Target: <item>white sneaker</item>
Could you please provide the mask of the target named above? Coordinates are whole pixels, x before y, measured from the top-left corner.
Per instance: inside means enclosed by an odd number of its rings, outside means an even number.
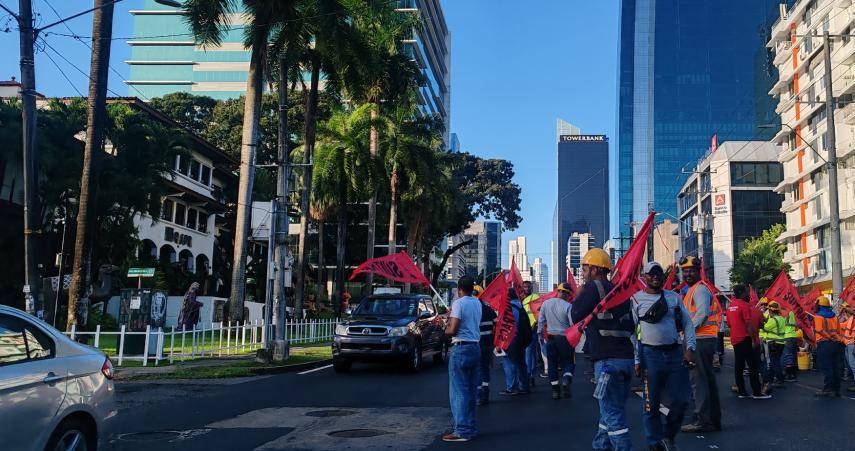
[[[771,399],[772,397],[772,395],[768,394],[764,394],[760,395],[756,395],[751,398],[755,399]]]

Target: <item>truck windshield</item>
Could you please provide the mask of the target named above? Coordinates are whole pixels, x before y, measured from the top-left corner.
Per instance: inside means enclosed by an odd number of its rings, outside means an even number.
[[[370,298],[362,301],[353,313],[353,315],[370,316],[395,316],[399,317],[410,316],[416,316],[418,308],[416,299],[374,299]]]

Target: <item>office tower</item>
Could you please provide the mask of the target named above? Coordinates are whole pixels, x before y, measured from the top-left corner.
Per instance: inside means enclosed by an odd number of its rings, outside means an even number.
[[[486,278],[491,279],[493,274],[501,269],[502,258],[501,254],[502,226],[500,221],[474,221],[460,234],[447,238],[449,248],[471,238],[472,242],[464,246],[449,258],[446,268],[446,279],[455,280],[464,275],[468,275],[476,278],[476,280],[482,281]]]

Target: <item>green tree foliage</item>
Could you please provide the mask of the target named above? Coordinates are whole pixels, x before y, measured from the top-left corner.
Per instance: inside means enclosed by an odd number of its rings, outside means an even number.
[[[214,108],[219,103],[214,99],[207,96],[199,96],[184,92],[177,92],[167,94],[160,98],[151,99],[150,104],[155,108],[166,114],[174,120],[194,133],[200,136],[205,136],[205,132],[213,117]]]
[[[730,279],[731,283],[751,284],[758,293],[763,293],[772,283],[782,269],[789,272],[791,267],[782,260],[787,247],[783,244],[775,241],[785,229],[784,225],[776,224],[763,232],[761,236],[746,240],[744,247],[737,257],[730,272]]]

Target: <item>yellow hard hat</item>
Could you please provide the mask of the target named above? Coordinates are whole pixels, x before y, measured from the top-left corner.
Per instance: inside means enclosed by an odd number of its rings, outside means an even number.
[[[483,293],[484,289],[482,286],[476,284],[473,288],[473,296],[477,297],[481,294]]]
[[[701,268],[701,261],[697,257],[693,256],[685,256],[680,260],[679,265],[680,269],[693,268]]]
[[[761,304],[769,304],[769,302],[768,298],[764,297],[762,297],[759,302]]]
[[[610,258],[608,254],[603,249],[599,248],[592,248],[582,257],[581,264],[584,265],[595,266],[610,269],[612,269],[612,263]]]
[[[560,292],[564,292],[571,293],[573,292],[570,287],[569,284],[565,283],[561,283],[557,285],[556,291]]]
[[[773,301],[769,303],[769,309],[772,310],[780,310],[780,305],[778,302],[774,301]]]
[[[823,295],[824,296],[819,296],[816,301],[816,305],[823,307],[831,307],[831,302],[829,298]]]

